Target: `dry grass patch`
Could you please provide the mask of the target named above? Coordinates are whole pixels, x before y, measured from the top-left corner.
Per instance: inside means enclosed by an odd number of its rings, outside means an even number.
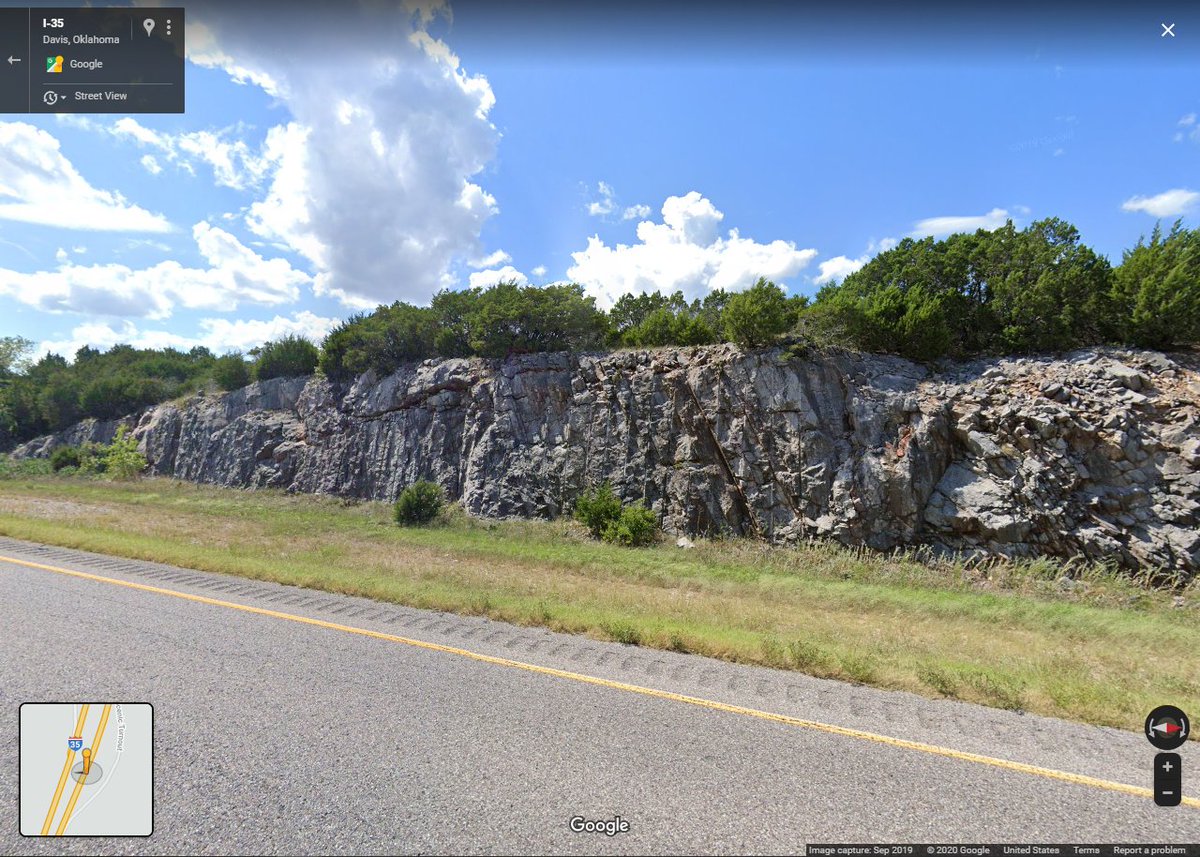
[[[682,551],[668,545],[638,551],[592,542],[571,521],[478,521],[455,512],[438,527],[397,528],[386,505],[214,488],[156,479],[126,486],[51,477],[0,481],[0,534],[503,620],[657,648],[684,651],[880,686],[1136,729],[1149,708],[1167,698],[1184,708],[1200,708],[1200,683],[1179,677],[1200,675],[1200,613],[1197,586],[1171,591],[1151,589],[1102,569],[1065,569],[1086,584],[1065,590],[1056,583],[1065,570],[1049,562],[964,564],[909,553],[887,557],[821,543],[783,549],[749,541],[699,542],[696,550]],[[1185,609],[1173,608],[1175,595],[1183,595]]]

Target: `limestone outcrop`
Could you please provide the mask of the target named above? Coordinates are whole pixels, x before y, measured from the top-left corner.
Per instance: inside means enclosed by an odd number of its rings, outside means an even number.
[[[1200,355],[1095,348],[1062,356],[985,360],[930,368],[896,357],[838,352],[796,353],[780,348],[750,353],[726,345],[593,354],[534,354],[505,360],[445,359],[407,365],[386,378],[367,375],[340,387],[321,377],[270,380],[222,395],[198,395],[181,405],[163,404],[121,421],[84,423],[17,448],[17,456],[45,456],[58,444],[109,440],[121,422],[131,426],[156,473],[200,482],[390,500],[416,478],[433,479],[472,514],[484,516],[552,516],[566,512],[583,488],[607,479],[626,500],[644,500],[673,535],[732,533],[784,542],[817,537],[884,550],[909,545],[1020,556],[1083,556],[1132,568],[1160,567],[1193,575],[1200,566]]]

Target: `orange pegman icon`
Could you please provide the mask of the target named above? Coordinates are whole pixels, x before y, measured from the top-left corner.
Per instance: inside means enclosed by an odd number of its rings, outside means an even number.
[[[90,770],[92,758],[92,752],[90,748],[85,748],[82,750],[83,768],[83,775],[85,778],[90,774]]]

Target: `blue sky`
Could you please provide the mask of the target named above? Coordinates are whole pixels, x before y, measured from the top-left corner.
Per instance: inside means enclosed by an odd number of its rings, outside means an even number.
[[[987,19],[944,4],[892,14],[889,7],[848,4],[840,17],[782,4],[663,6],[545,3],[405,7],[376,3],[359,12],[322,12],[320,4],[283,7],[210,2],[189,5],[186,115],[0,116],[0,335],[21,334],[69,357],[81,345],[137,344],[245,348],[290,331],[316,338],[349,313],[395,299],[425,303],[436,289],[515,279],[581,282],[604,306],[625,290],[741,288],[763,274],[807,295],[902,238],[1060,216],[1078,225],[1085,241],[1114,260],[1159,220],[1195,223],[1200,206],[1200,98],[1194,88],[1200,19],[1194,12],[1111,13],[1015,4]],[[1176,39],[1161,37],[1160,18],[1176,20]]]

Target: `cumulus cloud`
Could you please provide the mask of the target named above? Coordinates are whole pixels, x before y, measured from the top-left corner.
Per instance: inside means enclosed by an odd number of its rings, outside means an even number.
[[[84,345],[103,350],[117,344],[128,344],[141,348],[157,348],[172,347],[185,350],[197,346],[207,347],[215,353],[243,351],[289,334],[303,337],[317,343],[338,323],[338,319],[321,317],[306,310],[287,317],[277,315],[269,320],[231,320],[216,318],[202,319],[199,323],[199,335],[186,336],[159,329],[141,329],[133,322],[128,320],[112,323],[91,321],[75,326],[67,338],[46,340],[39,343],[35,356],[56,353],[69,358]]]
[[[843,255],[832,258],[819,263],[819,273],[811,279],[814,283],[820,285],[834,281],[840,281],[850,274],[862,268],[874,255],[894,248],[898,243],[895,238],[888,237],[876,242],[871,242],[867,253],[857,258],[852,259]]]
[[[246,213],[246,225],[264,240],[281,242],[313,264],[315,291],[356,307],[400,299],[423,301],[439,288],[454,284],[456,264],[480,256],[479,236],[483,223],[499,210],[495,199],[474,179],[493,157],[499,134],[487,117],[496,100],[485,77],[468,74],[445,44],[424,29],[445,7],[442,3],[406,4],[381,1],[350,6],[329,2],[305,4],[301,13],[281,17],[273,5],[226,1],[202,4],[188,20],[188,58],[195,64],[222,69],[235,81],[259,87],[290,112],[291,120],[270,129],[259,151],[237,149],[233,138],[195,139],[195,156],[213,165],[215,171],[250,185],[261,170],[262,192]]]
[[[1191,211],[1200,196],[1200,192],[1193,191],[1182,188],[1168,190],[1153,196],[1134,196],[1122,203],[1122,209],[1131,212],[1142,212],[1157,217],[1169,217],[1182,215]]]
[[[932,236],[938,239],[952,234],[966,232],[974,232],[979,229],[993,230],[1005,225],[1009,217],[1008,211],[1000,208],[994,208],[985,214],[976,216],[944,216],[928,218],[917,222],[911,235],[917,237]]]
[[[470,267],[478,269],[491,268],[511,262],[511,257],[507,252],[498,249],[492,253],[482,258],[471,260],[468,264]]]
[[[636,204],[625,208],[622,215],[622,220],[644,219],[650,216],[651,212],[650,206],[643,204]]]
[[[813,282],[817,284],[823,284],[833,281],[840,281],[850,274],[855,272],[862,268],[869,260],[869,256],[863,256],[856,259],[851,259],[843,255],[826,260],[819,263],[819,273],[813,277]]]
[[[60,264],[55,270],[29,273],[0,269],[0,293],[41,311],[158,319],[168,318],[177,305],[188,309],[233,310],[243,304],[276,305],[297,300],[301,287],[312,282],[308,274],[293,268],[285,259],[265,259],[228,232],[202,221],[193,226],[193,240],[209,268],[188,268],[171,259],[141,270],[115,263],[87,265],[73,264],[63,251],[56,256]]]
[[[94,188],[61,152],[59,140],[46,131],[23,122],[0,122],[0,218],[67,229],[138,232],[166,232],[172,229],[167,219],[129,202],[118,192]]]
[[[507,282],[515,282],[521,285],[528,285],[529,281],[525,274],[510,265],[506,265],[498,269],[473,272],[469,276],[469,286],[473,288],[490,286],[502,281]]]
[[[818,253],[813,249],[798,249],[793,242],[778,240],[765,244],[741,237],[737,229],[730,229],[724,238],[718,233],[724,214],[695,190],[685,195],[668,197],[662,207],[662,224],[646,220],[637,225],[638,244],[607,246],[597,235],[589,238],[585,249],[571,254],[575,264],[567,272],[568,278],[583,285],[601,306],[609,306],[624,293],[659,291],[668,294],[680,289],[690,298],[701,296],[712,289],[740,290],[749,286],[760,276],[782,281],[800,272]]]
[[[533,276],[540,279],[545,277],[548,271],[547,267],[544,265],[539,265],[534,267],[531,272]]]

